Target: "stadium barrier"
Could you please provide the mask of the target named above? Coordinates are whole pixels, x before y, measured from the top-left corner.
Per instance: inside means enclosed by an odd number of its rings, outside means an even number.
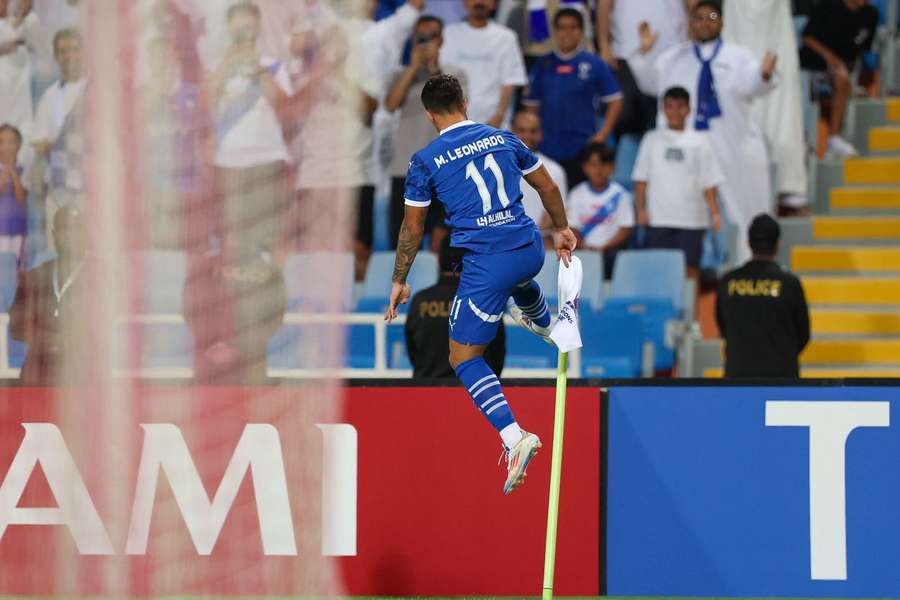
[[[368,313],[338,313],[332,314],[310,313],[286,313],[283,323],[287,326],[320,325],[372,326],[374,334],[374,368],[356,368],[348,367],[335,369],[319,368],[268,368],[269,376],[275,379],[313,379],[327,377],[346,379],[372,379],[409,378],[412,374],[410,369],[388,367],[388,327],[403,327],[406,317],[403,313],[391,325],[385,322],[382,314]],[[191,378],[194,372],[189,364],[179,366],[145,367],[138,370],[119,370],[115,374],[146,379],[178,380]],[[9,347],[9,313],[0,313],[0,379],[16,379],[19,375],[19,368],[10,364]],[[176,314],[144,314],[130,317],[130,321],[152,326],[181,325],[185,322],[183,316]],[[503,376],[514,378],[546,378],[555,377],[556,369],[505,368]],[[569,377],[577,377],[581,371],[581,353],[577,350],[570,353],[569,368]],[[505,317],[506,326],[517,326],[511,318]],[[652,362],[652,352],[649,357]]]
[[[755,384],[695,387],[612,387],[608,396],[607,567],[607,590],[610,595],[749,597],[900,597],[896,566],[900,561],[900,471],[895,467],[900,453],[900,429],[891,423],[891,414],[900,404],[900,385],[886,380],[877,386],[860,382],[833,380],[787,387]]]
[[[301,536],[322,534],[310,547],[335,559],[349,595],[413,596],[532,595],[541,585],[550,458],[533,463],[526,486],[508,498],[501,493],[506,469],[495,461],[501,450],[495,433],[483,423],[465,391],[457,387],[353,387],[346,390],[343,415],[337,423],[313,425],[282,417],[291,405],[317,402],[314,383],[300,386],[251,390],[156,387],[142,389],[126,427],[132,432],[132,448],[111,448],[86,441],[108,439],[99,427],[88,432],[63,420],[57,400],[48,390],[0,388],[0,583],[0,595],[35,595],[59,592],[53,573],[76,573],[76,590],[85,596],[101,592],[92,576],[114,561],[127,561],[132,595],[269,595],[292,596],[291,566],[303,561]],[[597,388],[577,387],[569,393],[557,588],[563,594],[593,596],[599,592],[600,506],[600,394]],[[509,387],[505,390],[521,421],[549,442],[552,430],[553,392],[551,387]],[[94,468],[106,459],[95,452],[134,457],[122,481],[109,481]],[[195,471],[216,508],[182,501],[191,491],[183,470]],[[126,528],[116,531],[104,489],[110,486],[121,491]],[[321,435],[321,455],[310,459],[290,450],[298,437]],[[320,523],[302,521],[296,516],[311,496],[323,499]],[[321,486],[303,489],[310,467],[320,471]],[[143,466],[153,455],[163,467],[158,471]],[[50,488],[87,491],[54,496]],[[218,528],[208,526],[214,512],[224,519]],[[166,567],[191,576],[166,578]],[[60,568],[61,555],[73,561],[66,569]],[[43,514],[29,507],[59,507]],[[287,473],[285,487],[273,485]],[[243,470],[234,466],[244,456]]]
[[[557,587],[561,595],[777,597],[900,597],[894,566],[900,562],[900,472],[895,468],[900,440],[889,414],[900,399],[898,382],[857,380],[773,382],[574,380],[569,394],[562,482]],[[344,415],[335,422],[318,424],[322,455],[310,462],[290,452],[289,440],[306,434],[295,421],[272,421],[283,406],[317,402],[314,383],[250,390],[155,386],[140,389],[142,399],[131,415],[135,462],[149,442],[147,424],[168,425],[179,431],[210,496],[219,492],[247,429],[271,424],[282,438],[289,504],[296,510],[310,494],[323,496],[320,523],[294,522],[292,532],[319,531],[314,547],[337,562],[349,595],[457,596],[534,595],[540,584],[550,460],[543,453],[531,466],[527,485],[508,498],[500,493],[505,470],[491,460],[499,450],[495,434],[480,420],[464,390],[455,385],[422,387],[375,379],[347,384]],[[262,515],[278,511],[252,501],[256,467],[246,472],[221,528],[197,537],[188,516],[171,510],[172,484],[160,486],[149,515],[169,514],[166,525],[151,529],[149,543],[131,545],[130,532],[110,533],[109,556],[83,556],[69,528],[29,525],[27,507],[57,507],[48,487],[45,463],[10,476],[15,457],[25,454],[26,431],[58,432],[69,445],[31,444],[49,453],[71,452],[77,469],[92,465],[81,429],[63,423],[53,396],[46,390],[2,388],[0,400],[0,565],[0,595],[49,593],[54,586],[48,561],[74,555],[78,571],[137,548],[127,560],[138,577],[132,582],[134,594],[146,592],[152,567],[174,538],[189,550],[176,558],[186,570],[217,578],[221,594],[261,594],[291,594],[290,581],[277,579],[304,558],[283,550],[284,538],[266,538]],[[547,381],[507,381],[506,393],[520,421],[550,444],[554,393]],[[313,463],[320,470],[322,490],[305,488],[290,476]],[[200,575],[189,585],[155,586],[155,593],[188,594],[205,592]],[[141,488],[137,464],[123,482],[109,482],[124,489],[128,505]],[[90,496],[103,479],[85,477]],[[10,480],[26,486],[24,491],[10,488]],[[227,422],[206,416],[228,414]]]

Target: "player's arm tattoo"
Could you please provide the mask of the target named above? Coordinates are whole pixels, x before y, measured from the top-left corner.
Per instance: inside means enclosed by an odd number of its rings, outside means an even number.
[[[428,208],[406,206],[403,221],[399,235],[392,282],[405,283],[410,269],[421,246],[424,233],[424,223]]]

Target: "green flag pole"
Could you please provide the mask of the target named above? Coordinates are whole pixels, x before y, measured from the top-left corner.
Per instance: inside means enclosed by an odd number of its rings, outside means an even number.
[[[545,555],[543,586],[543,599],[548,600],[553,597],[553,593],[559,500],[561,474],[567,381],[567,353],[560,352],[558,356],[552,454]]]

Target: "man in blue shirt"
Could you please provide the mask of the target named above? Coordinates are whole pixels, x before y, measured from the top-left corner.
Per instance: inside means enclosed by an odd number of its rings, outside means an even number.
[[[550,332],[550,312],[543,294],[533,278],[543,266],[544,252],[540,230],[523,211],[520,180],[523,176],[538,192],[554,226],[553,239],[558,256],[567,266],[577,240],[568,225],[560,191],[537,156],[510,132],[467,120],[467,103],[458,79],[443,73],[430,78],[420,94],[428,118],[440,135],[411,158],[406,180],[404,218],[399,236],[390,302],[385,318],[389,321],[397,317],[397,306],[408,301],[410,291],[405,279],[421,245],[427,208],[435,197],[444,205],[448,224],[452,231],[451,246],[465,250],[459,288],[450,308],[450,364],[479,409],[499,433],[506,452],[508,473],[503,492],[508,495],[524,481],[526,467],[541,445],[537,436],[520,429],[506,400],[497,377],[482,357],[488,344],[494,337],[511,296],[514,304],[510,311],[531,331],[546,339]]]
[[[589,143],[604,143],[613,132],[623,107],[623,95],[609,66],[597,56],[582,49],[584,18],[576,8],[562,8],[555,14],[553,26],[558,50],[537,59],[530,75],[530,82],[522,104],[539,114],[543,127],[544,137],[540,147],[540,151],[562,164],[565,169],[570,189],[585,179],[580,167],[579,153]],[[598,131],[598,115],[602,103],[607,106],[602,126]]]

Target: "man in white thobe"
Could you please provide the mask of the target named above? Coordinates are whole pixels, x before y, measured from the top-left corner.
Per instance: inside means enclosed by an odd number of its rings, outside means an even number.
[[[721,41],[722,17],[720,4],[713,0],[699,0],[690,14],[690,29],[692,41],[677,45],[654,58],[651,53],[657,37],[647,24],[641,25],[641,47],[629,59],[638,84],[645,93],[661,97],[671,87],[682,86],[692,94],[690,122],[697,130],[708,130],[711,144],[726,178],[719,191],[724,203],[728,220],[738,227],[737,255],[730,258],[730,262],[743,263],[751,257],[746,234],[749,224],[757,214],[772,212],[772,192],[770,183],[768,154],[762,132],[750,116],[753,99],[764,95],[775,87],[775,55],[767,53],[762,61],[757,60],[748,49]],[[665,122],[660,114],[658,122]]]
[[[723,38],[728,42],[746,47],[757,57],[763,57],[768,50],[779,56],[779,84],[773,92],[752,105],[751,115],[762,130],[775,164],[775,187],[781,208],[789,212],[804,211],[808,206],[806,151],[803,128],[800,74],[796,35],[789,0],[724,0],[723,12],[729,16],[723,23]]]

